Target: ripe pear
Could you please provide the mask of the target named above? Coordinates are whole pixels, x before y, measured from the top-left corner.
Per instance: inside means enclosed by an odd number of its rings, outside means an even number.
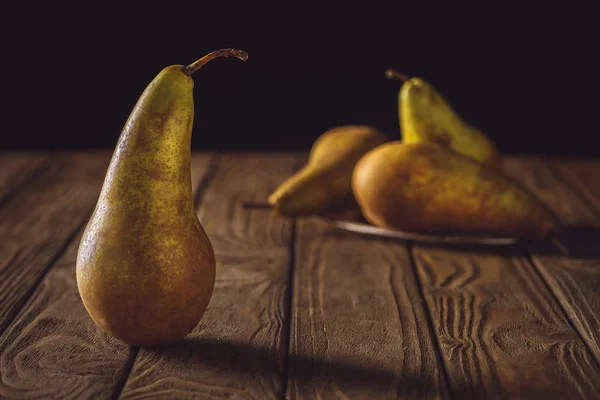
[[[207,308],[215,283],[215,255],[210,241],[197,217],[192,194],[190,162],[192,125],[194,119],[193,82],[191,75],[203,65],[216,57],[231,56],[246,60],[247,53],[232,49],[223,49],[211,53],[188,66],[172,65],[163,69],[145,89],[131,113],[122,131],[107,171],[97,204],[86,227],[78,250],[76,270],[77,283],[83,303],[95,323],[117,338],[131,345],[142,346],[158,346],[183,339],[197,325]]]
[[[384,135],[371,126],[361,125],[350,125],[333,128],[325,132],[313,143],[307,164],[299,171],[284,181],[268,198],[268,202],[279,214],[291,217],[324,214],[330,211],[333,207],[341,205],[346,209],[350,203],[354,202],[357,210],[359,209],[353,199],[351,184],[352,171],[356,163],[366,152],[387,141]]]
[[[493,168],[501,169],[501,158],[496,146],[490,138],[480,130],[469,124],[461,118],[441,94],[430,84],[421,78],[415,77],[409,78],[397,71],[388,68],[385,75],[391,79],[399,79],[403,82],[398,95],[398,114],[402,140],[407,143],[425,142],[434,142],[448,147],[461,154]]]
[[[424,142],[414,143],[392,141],[373,150],[362,157],[354,169],[352,180],[353,191],[365,217],[371,223],[380,227],[423,233],[443,234],[470,233],[507,235],[523,239],[541,239],[558,230],[559,222],[550,209],[523,186],[502,172],[490,168],[435,143]]]

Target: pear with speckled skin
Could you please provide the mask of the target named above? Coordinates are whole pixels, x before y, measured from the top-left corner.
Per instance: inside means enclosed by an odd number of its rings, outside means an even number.
[[[194,329],[207,309],[215,285],[215,255],[209,239],[197,217],[192,194],[190,162],[192,125],[194,120],[193,83],[191,75],[208,61],[221,56],[247,59],[247,53],[232,49],[222,49],[211,53],[187,66],[173,65],[164,68],[147,87],[137,102],[122,131],[107,172],[96,207],[85,229],[77,255],[76,276],[80,295],[88,312],[96,324],[115,337],[131,345],[142,346],[158,346],[181,340]]]
[[[423,79],[416,77],[408,78],[396,70],[388,69],[385,75],[391,79],[397,79],[403,82],[398,94],[398,115],[402,141],[406,143],[429,142],[435,142],[487,166],[496,169],[501,169],[501,158],[496,146],[491,139],[480,130],[469,124],[461,118],[441,94],[429,83]]]
[[[360,159],[353,172],[352,183],[353,191],[366,219],[373,224],[380,227],[423,233],[445,234],[466,233],[501,235],[533,240],[544,239],[559,231],[560,222],[549,208],[532,193],[516,181],[500,171],[492,169],[435,143],[424,142],[414,143],[391,141],[371,151]]]

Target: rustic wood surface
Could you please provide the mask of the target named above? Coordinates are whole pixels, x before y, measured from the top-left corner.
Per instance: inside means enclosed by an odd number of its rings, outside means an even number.
[[[109,159],[108,154],[81,154],[56,157],[50,161],[39,177],[0,208],[0,306],[0,333],[5,329],[6,325],[30,294],[31,289],[35,287],[81,226],[85,223],[95,204]]]
[[[532,267],[524,257],[507,257],[490,253],[439,249],[429,249],[415,245],[415,258],[427,302],[431,311],[453,394],[458,398],[596,398],[595,389],[600,387],[600,373],[592,356]]]
[[[0,338],[0,370],[3,378],[0,384],[0,398],[50,398],[55,399],[110,398],[127,370],[128,360],[133,352],[131,348],[101,331],[90,319],[78,294],[74,268],[79,241],[81,236],[81,231],[71,243],[66,251],[38,286],[32,296],[7,330]]]
[[[242,209],[242,201],[262,202],[271,191],[306,160],[306,154],[198,153],[192,159],[192,182],[199,217],[211,240],[217,256],[217,283],[207,313],[191,335],[179,344],[157,348],[129,347],[102,331],[91,320],[79,298],[75,278],[75,260],[81,232],[96,202],[111,153],[0,154],[0,398],[15,399],[209,398],[296,399],[330,398],[351,399],[406,398],[417,399],[502,398],[595,399],[600,388],[600,210],[600,160],[561,161],[509,156],[504,169],[546,201],[567,226],[586,226],[559,239],[570,254],[564,255],[555,244],[499,249],[444,247],[373,238],[336,230],[315,218],[285,219],[265,209]]]
[[[600,296],[598,290],[600,286],[600,234],[593,231],[586,234],[593,240],[577,237],[565,239],[565,247],[579,246],[579,253],[566,257],[556,255],[548,256],[532,254],[532,258],[543,276],[555,293],[563,308],[600,364]],[[550,205],[565,224],[600,229],[600,185],[598,181],[600,170],[600,163],[591,163],[569,162],[545,164],[541,161],[525,160],[514,160],[506,165],[509,170]],[[589,257],[585,250],[596,251]]]
[[[400,243],[334,231],[322,222],[309,220],[298,222],[296,238],[291,330],[290,365],[287,395],[289,399],[336,398],[384,399],[393,398],[438,399],[447,398],[446,381],[435,350],[432,332],[418,290],[406,246]]]
[[[31,179],[43,169],[44,163],[48,161],[48,155],[40,153],[0,153],[0,204],[8,200],[8,197],[17,190],[24,183]]]

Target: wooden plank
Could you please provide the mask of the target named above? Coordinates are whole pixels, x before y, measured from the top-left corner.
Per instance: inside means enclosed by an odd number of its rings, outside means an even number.
[[[536,270],[525,255],[478,249],[444,249],[421,245],[414,246],[413,254],[444,361],[453,395],[460,398],[595,398],[600,384],[600,374],[593,356]],[[547,181],[544,175],[523,165],[515,166],[508,161],[506,167],[507,172],[521,177],[529,176],[537,182],[538,190],[548,197],[558,188]],[[581,221],[572,209],[565,212]]]
[[[213,165],[211,163],[215,154],[213,151],[206,151],[202,152],[193,152],[192,155],[190,164],[191,170],[191,174],[192,192],[195,200],[205,189],[205,185],[211,178],[212,169]]]
[[[93,322],[87,313],[78,294],[74,270],[78,246],[81,236],[81,231],[38,287],[19,315],[0,338],[0,398],[90,399],[110,398],[118,381],[128,370],[127,361],[132,349],[101,331]]]
[[[583,161],[553,162],[553,170],[558,172],[568,185],[575,189],[579,193],[589,202],[596,213],[600,210],[600,182],[598,178],[600,171],[600,160],[581,160]],[[600,226],[596,218],[593,222],[587,221],[590,225],[597,227]]]
[[[91,154],[66,155],[53,159],[41,176],[29,185],[26,191],[19,193],[5,204],[0,210],[0,298],[0,334],[4,329],[28,295],[55,260],[64,250],[67,244],[87,220],[95,204],[109,159],[106,154]]]
[[[112,398],[121,388],[130,369],[137,351],[107,334],[94,324],[84,307],[78,293],[74,270],[77,251],[83,230],[81,227],[78,234],[55,265],[43,279],[14,321],[0,338],[0,398],[86,399]],[[209,169],[210,155],[195,154],[192,159],[192,183],[195,193]]]
[[[489,252],[430,248],[425,246],[415,246],[414,254],[425,297],[432,317],[454,398],[524,398],[565,399],[596,398],[600,382],[600,372],[584,343],[568,322],[559,306],[526,258],[517,256],[509,257]]]
[[[600,203],[598,195],[600,192],[597,177],[600,172],[600,163],[572,164],[558,164],[553,168],[541,160],[512,159],[506,162],[506,170],[536,193],[555,211],[557,215],[566,225],[586,225],[591,227],[600,228]],[[531,258],[554,293],[572,322],[600,364],[600,296],[597,291],[600,284],[600,257],[565,257],[557,255],[546,255],[533,252]],[[592,245],[597,248],[600,237],[597,233],[592,237]],[[569,183],[585,195],[580,196],[570,187]],[[592,209],[589,202],[596,204],[598,208]],[[584,240],[574,239],[583,242]]]
[[[14,193],[14,191],[31,178],[32,174],[39,169],[48,158],[47,154],[37,153],[27,153],[20,152],[16,153],[0,153],[0,203],[4,202],[4,199]]]
[[[282,397],[284,360],[287,349],[286,313],[292,221],[275,215],[268,210],[250,210],[240,207],[243,201],[264,201],[268,194],[286,177],[293,172],[298,157],[292,154],[227,154],[219,156],[217,171],[206,192],[200,199],[199,217],[212,242],[217,257],[217,279],[214,293],[204,317],[191,335],[179,344],[161,349],[142,348],[122,393],[122,399],[155,398],[278,398]]]
[[[442,367],[436,355],[435,344],[406,247],[399,243],[334,231],[324,223],[311,220],[299,220],[296,244],[291,328],[290,365],[287,394],[288,399],[337,398],[356,398],[373,399],[386,398],[437,399],[447,398],[448,391]]]
[[[549,164],[540,158],[520,158],[515,157],[504,160],[504,168],[507,173],[531,190],[542,200],[550,206],[564,223],[571,225],[585,225],[600,226],[600,216],[586,204],[585,200],[580,197],[554,173],[549,169]]]

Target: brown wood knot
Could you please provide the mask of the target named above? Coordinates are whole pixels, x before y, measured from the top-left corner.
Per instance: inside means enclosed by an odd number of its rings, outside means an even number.
[[[440,333],[440,344],[447,352],[454,353],[458,351],[467,352],[474,351],[477,347],[474,339],[467,337],[454,337],[448,334]]]

